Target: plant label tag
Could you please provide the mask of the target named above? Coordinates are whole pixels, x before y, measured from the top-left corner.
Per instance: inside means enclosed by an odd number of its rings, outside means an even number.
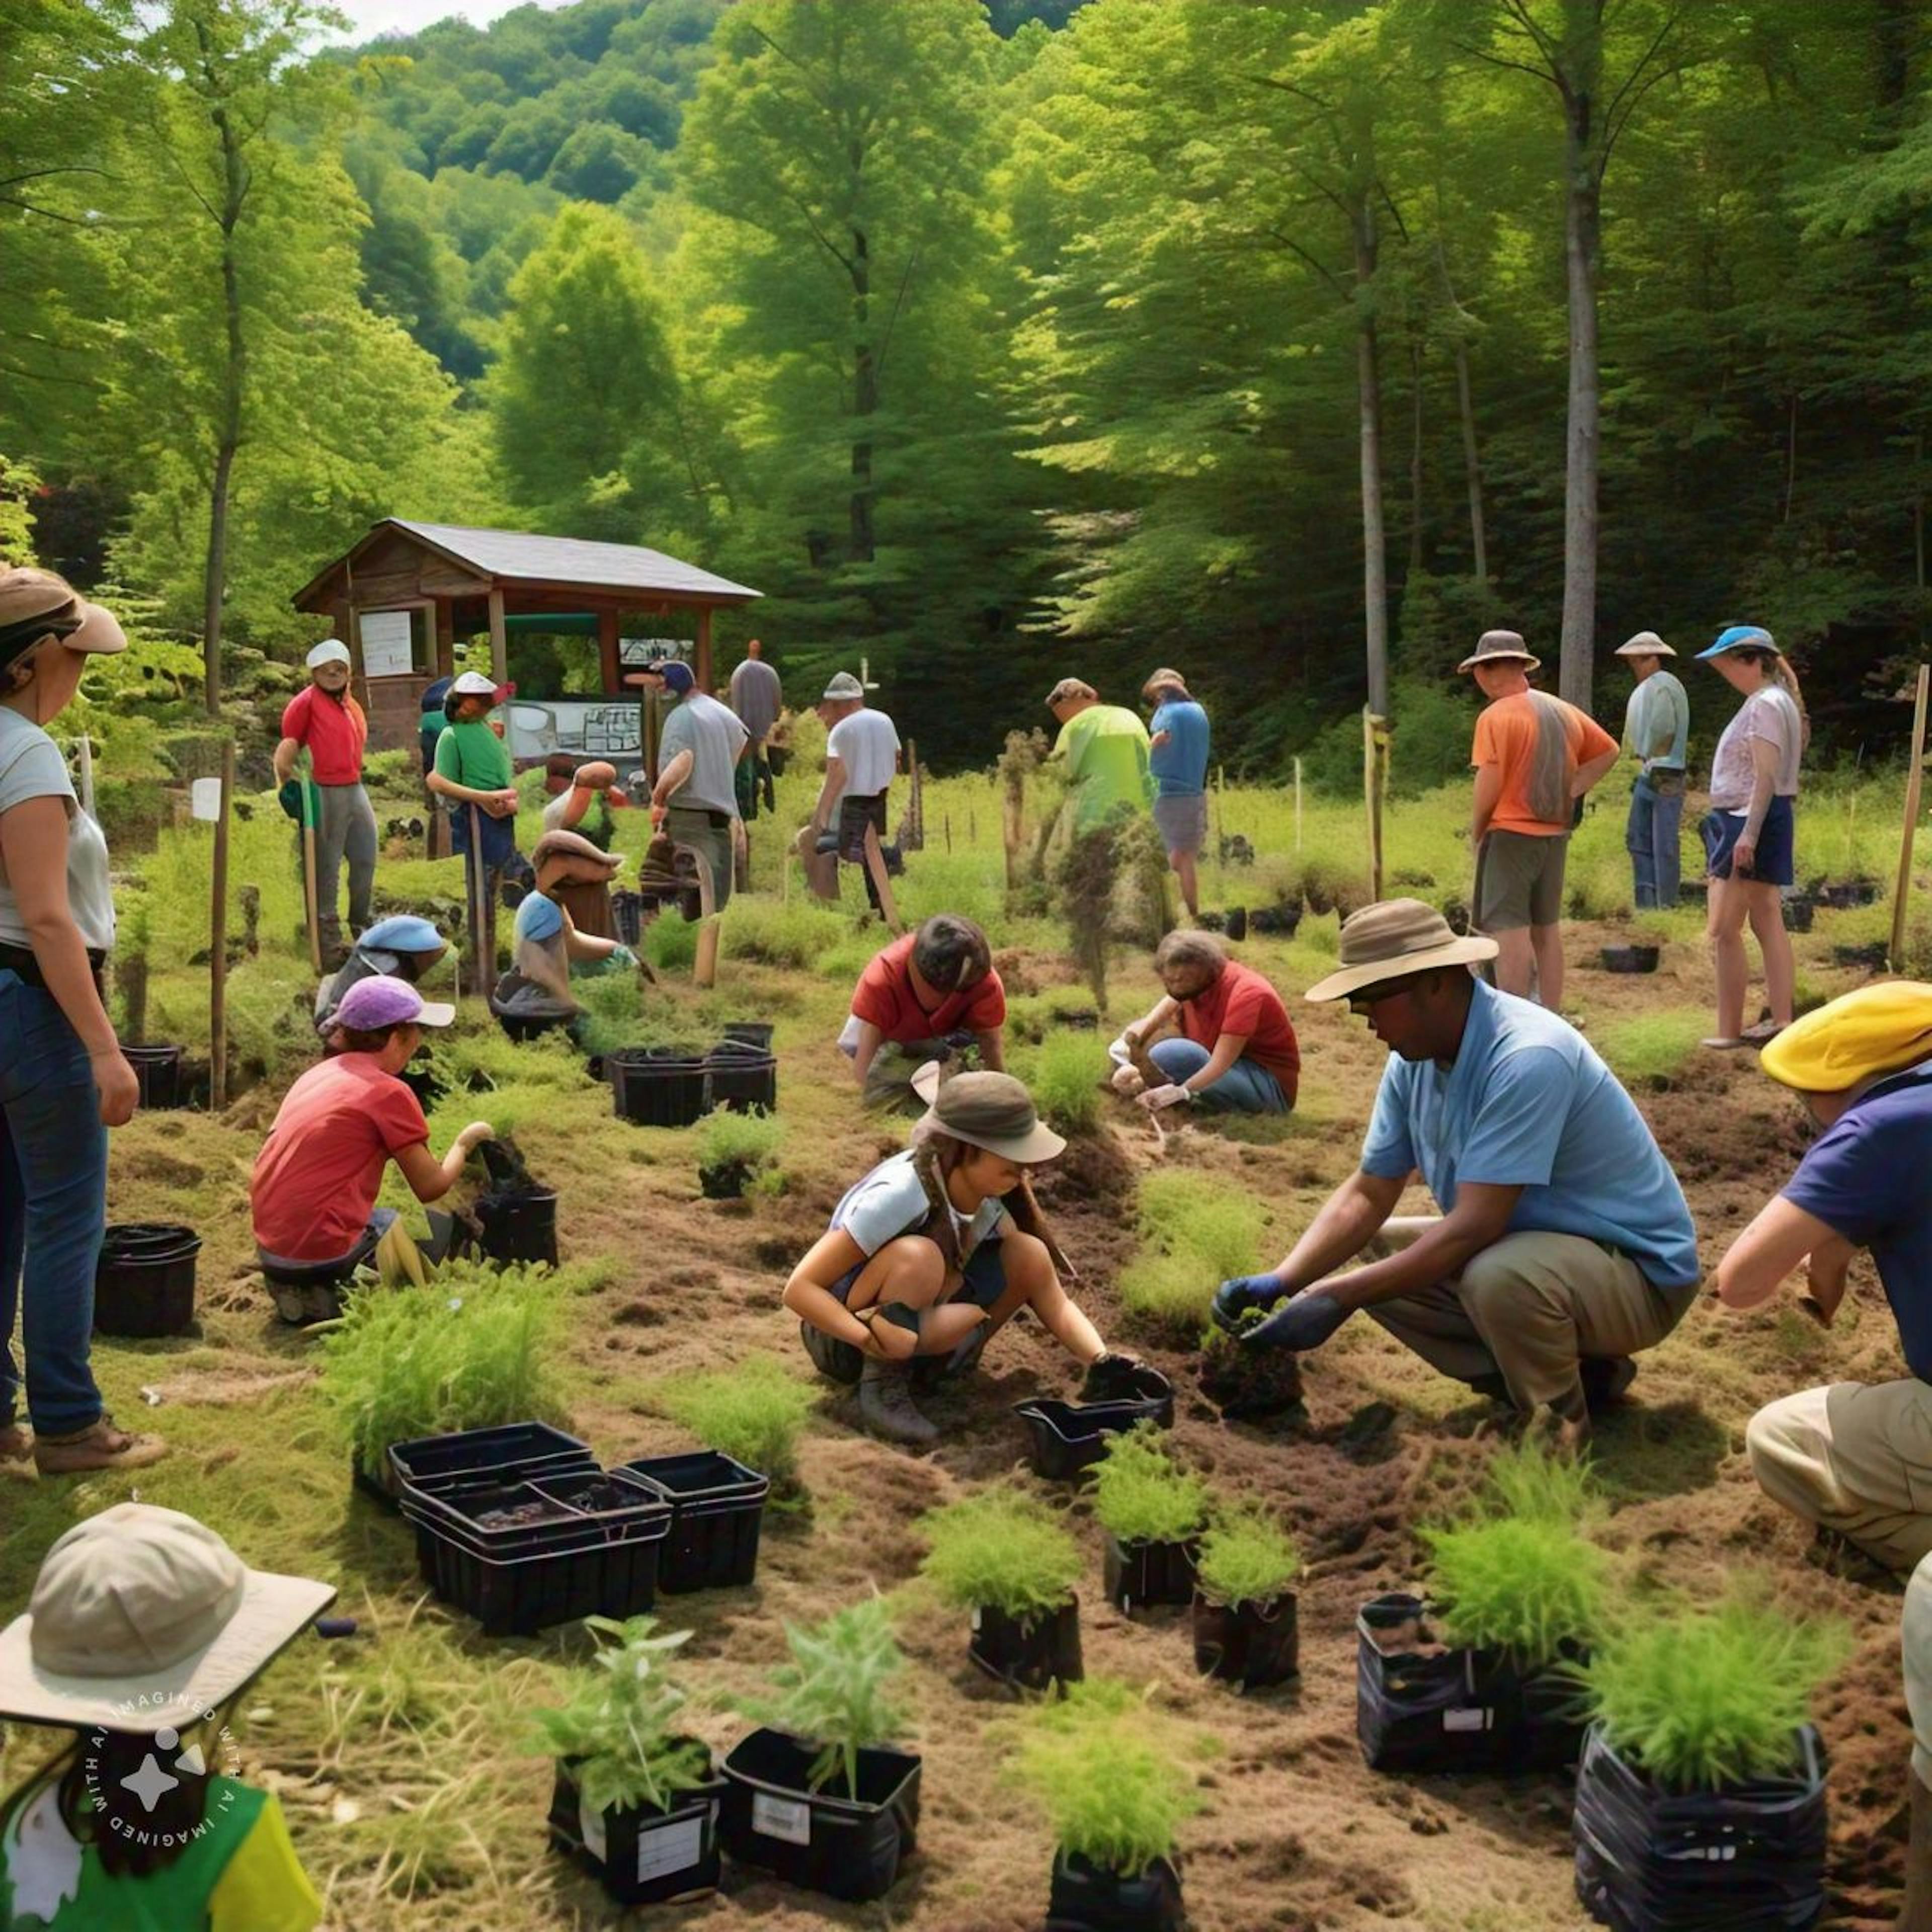
[[[1493,1712],[1488,1707],[1449,1708],[1443,1712],[1443,1727],[1446,1733],[1485,1732],[1492,1727]]]
[[[971,1610],[970,1620],[970,1630],[975,1634],[980,1633],[982,1628],[982,1610],[980,1606],[976,1606]]]
[[[781,1799],[766,1793],[754,1793],[752,1820],[754,1832],[798,1846],[808,1846],[811,1841],[811,1814],[808,1804]]]
[[[218,777],[197,778],[190,782],[190,815],[196,821],[212,823],[218,821],[221,815],[221,780]]]
[[[641,1882],[696,1866],[702,1856],[704,1819],[694,1815],[639,1834],[636,1878]]]
[[[604,1815],[602,1810],[593,1810],[580,1794],[578,1811],[579,1836],[586,1850],[600,1863],[608,1861],[608,1844]]]

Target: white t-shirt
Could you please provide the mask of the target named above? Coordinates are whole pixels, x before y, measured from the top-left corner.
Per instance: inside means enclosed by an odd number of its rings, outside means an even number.
[[[1781,686],[1772,684],[1752,693],[1724,729],[1714,755],[1711,784],[1712,808],[1737,814],[1748,810],[1754,783],[1751,743],[1755,740],[1768,742],[1778,753],[1773,795],[1792,797],[1798,792],[1802,745],[1802,722],[1795,701]]]
[[[827,754],[839,758],[847,777],[844,793],[856,796],[868,796],[886,792],[895,774],[900,740],[892,719],[881,711],[864,706],[834,724],[827,737]]]
[[[910,1150],[889,1157],[850,1188],[834,1210],[830,1228],[848,1232],[869,1258],[892,1239],[918,1231],[931,1218],[932,1207],[914,1168],[913,1152]],[[996,1235],[1007,1214],[1002,1201],[988,1197],[970,1218],[962,1216],[948,1203],[962,1264],[982,1242]]]
[[[34,798],[53,796],[64,800],[68,820],[67,880],[70,910],[86,946],[105,952],[114,942],[115,920],[106,843],[98,824],[79,808],[62,754],[45,731],[8,707],[0,706],[0,815]],[[27,948],[32,941],[0,861],[0,943]]]

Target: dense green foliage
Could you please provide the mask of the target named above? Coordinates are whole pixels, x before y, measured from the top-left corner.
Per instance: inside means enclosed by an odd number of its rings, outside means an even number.
[[[745,1702],[746,1714],[820,1747],[808,1774],[812,1789],[819,1790],[838,1774],[845,1795],[857,1794],[857,1757],[860,1750],[896,1743],[905,1735],[908,1718],[895,1700],[890,1682],[903,1670],[905,1660],[893,1634],[891,1611],[885,1599],[875,1595],[832,1614],[808,1628],[788,1623],[784,1630],[791,1659],[770,1674],[775,1697]]]
[[[928,1513],[920,1522],[929,1546],[920,1568],[946,1602],[957,1610],[991,1607],[1011,1618],[1025,1621],[1066,1603],[1082,1570],[1078,1547],[1058,1518],[1037,1498],[1010,1488],[994,1488]]]
[[[1287,1587],[1300,1568],[1300,1557],[1293,1540],[1274,1518],[1261,1508],[1251,1507],[1218,1512],[1202,1538],[1197,1566],[1197,1582],[1201,1594],[1210,1603],[1222,1606],[1273,1602]]]
[[[1252,1272],[1262,1262],[1266,1214],[1252,1195],[1194,1169],[1155,1169],[1142,1176],[1137,1190],[1137,1221],[1143,1246],[1120,1278],[1121,1304],[1131,1315],[1158,1329],[1192,1337],[1202,1332],[1215,1288],[1225,1279]]]
[[[1162,1433],[1152,1422],[1142,1421],[1130,1431],[1110,1437],[1106,1454],[1092,1468],[1096,1516],[1122,1544],[1142,1541],[1174,1542],[1188,1540],[1200,1529],[1207,1511],[1207,1489],[1201,1476],[1181,1468],[1167,1452]]]

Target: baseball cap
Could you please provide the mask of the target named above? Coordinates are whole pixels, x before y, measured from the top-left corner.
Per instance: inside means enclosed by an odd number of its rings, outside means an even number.
[[[838,701],[864,698],[864,688],[857,677],[847,671],[840,671],[831,678],[824,692],[822,701]]]
[[[330,638],[318,643],[308,653],[305,661],[307,668],[314,669],[328,664],[350,664],[352,656],[345,644],[338,639]]]
[[[385,951],[410,953],[427,952],[440,954],[446,944],[428,919],[412,915],[394,915],[376,922],[360,935],[359,945]]]
[[[1048,709],[1063,703],[1097,699],[1099,694],[1091,686],[1077,678],[1067,677],[1060,680],[1048,694],[1045,702]]]
[[[455,1010],[452,1004],[424,1002],[416,988],[401,979],[386,975],[373,975],[349,988],[333,1016],[335,1024],[358,1031],[373,1030],[408,1022],[439,1028],[452,1024]]]
[[[1706,661],[1740,649],[1756,649],[1769,651],[1776,655],[1782,656],[1769,632],[1760,626],[1748,625],[1732,626],[1721,632],[1712,645],[1697,654],[1699,661]]]
[[[104,608],[86,601],[55,573],[26,566],[0,570],[0,668],[14,662],[50,635],[56,637],[66,649],[86,654],[113,654],[127,649],[127,639],[119,624]]]
[[[1932,1055],[1932,984],[1895,980],[1864,986],[1802,1016],[1764,1046],[1760,1055],[1762,1071],[1780,1084],[1802,1092],[1841,1093],[1870,1078],[1901,1070]]]
[[[558,904],[543,892],[534,891],[527,894],[518,906],[514,925],[514,934],[518,940],[544,940],[554,937],[563,929],[563,914]]]
[[[695,682],[694,674],[689,664],[679,659],[666,659],[658,668],[667,690],[681,694],[688,692],[694,688]]]

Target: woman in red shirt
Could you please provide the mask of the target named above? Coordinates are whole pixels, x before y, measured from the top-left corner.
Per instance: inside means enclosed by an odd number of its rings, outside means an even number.
[[[970,1035],[982,1070],[1002,1072],[1005,997],[985,933],[975,922],[959,916],[941,914],[927,919],[914,934],[898,938],[874,956],[860,976],[838,1045],[850,1057],[867,1105],[889,1106],[911,1100],[911,1074],[928,1060],[946,1058],[958,1035]]]
[[[1220,940],[1204,932],[1176,931],[1162,940],[1154,961],[1166,994],[1109,1047],[1118,1067],[1113,1084],[1153,1112],[1185,1102],[1215,1111],[1282,1114],[1292,1109],[1297,1094],[1300,1064],[1298,1042],[1280,996],[1260,973],[1228,959]],[[1166,1078],[1165,1084],[1149,1087],[1131,1064],[1131,1046],[1169,1023],[1179,1026],[1179,1035],[1156,1040],[1147,1055]]]

